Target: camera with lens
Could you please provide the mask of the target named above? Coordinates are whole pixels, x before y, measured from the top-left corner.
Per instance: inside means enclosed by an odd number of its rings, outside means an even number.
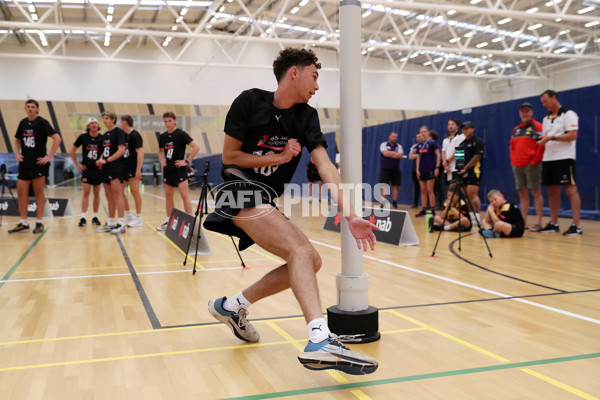
[[[455,166],[457,171],[460,171],[464,169],[465,165],[465,149],[460,145],[455,148]]]

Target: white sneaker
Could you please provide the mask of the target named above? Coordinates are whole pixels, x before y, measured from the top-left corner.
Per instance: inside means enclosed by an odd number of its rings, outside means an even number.
[[[126,229],[124,225],[116,224],[118,225],[114,226],[112,230],[110,231],[114,234],[122,234],[126,232]]]
[[[124,218],[124,222],[126,226],[127,225],[131,222],[135,220],[137,218],[132,214],[126,214]]]
[[[96,229],[96,231],[100,233],[111,232],[115,227],[116,226],[108,225],[108,223],[103,226],[99,228]]]
[[[166,231],[168,227],[168,223],[166,222],[161,225],[156,227],[156,230],[159,231]]]
[[[130,222],[126,224],[129,227],[139,227],[143,226],[143,222],[141,217],[134,217]]]

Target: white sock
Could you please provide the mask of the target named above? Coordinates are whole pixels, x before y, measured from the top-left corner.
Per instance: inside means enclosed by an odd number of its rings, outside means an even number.
[[[96,212],[94,212],[93,215],[93,217],[97,218],[98,217],[98,213]]]
[[[133,216],[130,210],[129,210],[125,212],[125,215],[128,216]]]
[[[309,335],[309,340],[314,343],[319,343],[328,338],[330,331],[327,324],[326,320],[323,318],[318,318],[309,322],[307,326]]]
[[[118,224],[122,226],[124,226],[125,222],[124,223],[124,218],[118,218]]]
[[[238,313],[241,308],[247,309],[251,304],[245,297],[242,292],[241,292],[231,298],[227,298],[223,304],[223,306],[226,310]]]
[[[451,230],[450,226],[452,225],[445,225],[444,227],[444,231],[449,231]]]
[[[81,216],[81,218],[86,218],[86,213],[82,213]]]
[[[107,225],[110,226],[114,225],[114,218],[109,218],[107,222]]]
[[[27,219],[22,219],[21,218],[20,223],[25,226],[29,226],[28,221]]]
[[[40,223],[43,223],[42,219],[38,219],[37,218],[36,223],[42,224]]]

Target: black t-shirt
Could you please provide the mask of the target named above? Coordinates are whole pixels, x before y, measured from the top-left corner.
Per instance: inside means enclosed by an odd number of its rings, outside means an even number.
[[[163,149],[167,166],[164,168],[171,169],[179,168],[175,166],[175,160],[182,160],[185,158],[186,146],[193,141],[193,140],[189,134],[177,128],[172,133],[164,132],[159,136],[159,149]]]
[[[485,145],[483,140],[474,135],[469,139],[467,141],[466,137],[463,141],[459,146],[465,149],[465,154],[464,159],[466,166],[474,156],[480,154],[481,158],[477,164],[473,167],[468,170],[470,171],[475,170],[480,171],[484,154],[484,149]]]
[[[506,202],[500,208],[495,210],[498,217],[501,221],[506,222],[517,227],[524,229],[525,224],[520,210],[511,203]]]
[[[103,134],[103,157],[108,163],[108,158],[115,154],[118,150],[119,145],[125,145],[126,141],[126,134],[120,127],[116,127],[109,131]],[[125,158],[121,157],[109,163],[111,165],[116,165],[122,163]]]
[[[317,111],[306,103],[297,104],[287,109],[281,110],[272,105],[274,93],[258,89],[251,89],[243,92],[234,100],[226,118],[224,131],[228,135],[243,142],[241,150],[246,153],[260,155],[281,153],[289,139],[297,139],[300,145],[307,148],[310,153],[320,144],[326,147],[326,141],[321,131]],[[244,169],[243,171],[250,180],[258,181],[271,187],[279,197],[283,193],[284,185],[290,181],[302,156],[298,154],[289,162],[278,165],[265,167]]]
[[[30,167],[35,166],[38,158],[46,157],[47,153],[46,150],[47,142],[47,138],[55,134],[55,131],[46,119],[38,116],[32,121],[25,117],[19,124],[15,137],[16,138],[21,140],[21,152],[24,158],[22,165]]]
[[[89,133],[82,133],[76,140],[73,145],[78,148],[82,145],[82,161],[81,163],[87,167],[96,167],[96,162],[100,157],[102,153],[103,143],[103,135],[99,134],[93,138]]]
[[[133,130],[128,134],[126,133],[125,153],[123,157],[128,167],[134,170],[137,168],[137,149],[143,147],[143,140],[141,136],[137,130]]]

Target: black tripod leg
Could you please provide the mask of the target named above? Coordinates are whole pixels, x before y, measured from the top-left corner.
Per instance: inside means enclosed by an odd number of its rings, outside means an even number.
[[[232,236],[230,236],[233,245],[236,250],[236,251],[241,262],[242,267],[245,269],[247,268],[243,260],[240,252]]]
[[[456,196],[458,192],[454,191],[453,194],[447,207],[445,210],[446,211],[444,217],[442,224],[442,228],[439,233],[432,254],[432,256],[434,256],[439,241],[442,233],[444,229],[445,223],[447,220],[448,212],[451,207],[453,203],[454,196]],[[460,225],[460,217],[459,219],[459,227]],[[460,247],[459,245],[459,249],[460,251]]]
[[[202,189],[197,209],[196,210],[194,220],[192,224],[192,228],[191,230],[192,234],[195,228],[196,219],[197,219],[200,213],[203,202],[202,202],[204,194],[204,188],[202,188]],[[185,266],[187,262],[187,255],[189,251],[191,244],[191,239],[188,243],[187,249],[186,250],[184,259],[183,264]],[[193,272],[195,275],[195,264],[194,267],[194,272]]]
[[[461,183],[461,188],[465,197],[465,200],[467,204],[468,210],[474,214],[475,216],[475,212],[472,203],[469,198],[468,195],[466,188],[462,182]],[[482,235],[485,244],[488,251],[489,256],[492,258],[493,257],[489,246],[487,242],[486,237]],[[479,230],[481,229],[481,225],[476,215],[475,218]]]

